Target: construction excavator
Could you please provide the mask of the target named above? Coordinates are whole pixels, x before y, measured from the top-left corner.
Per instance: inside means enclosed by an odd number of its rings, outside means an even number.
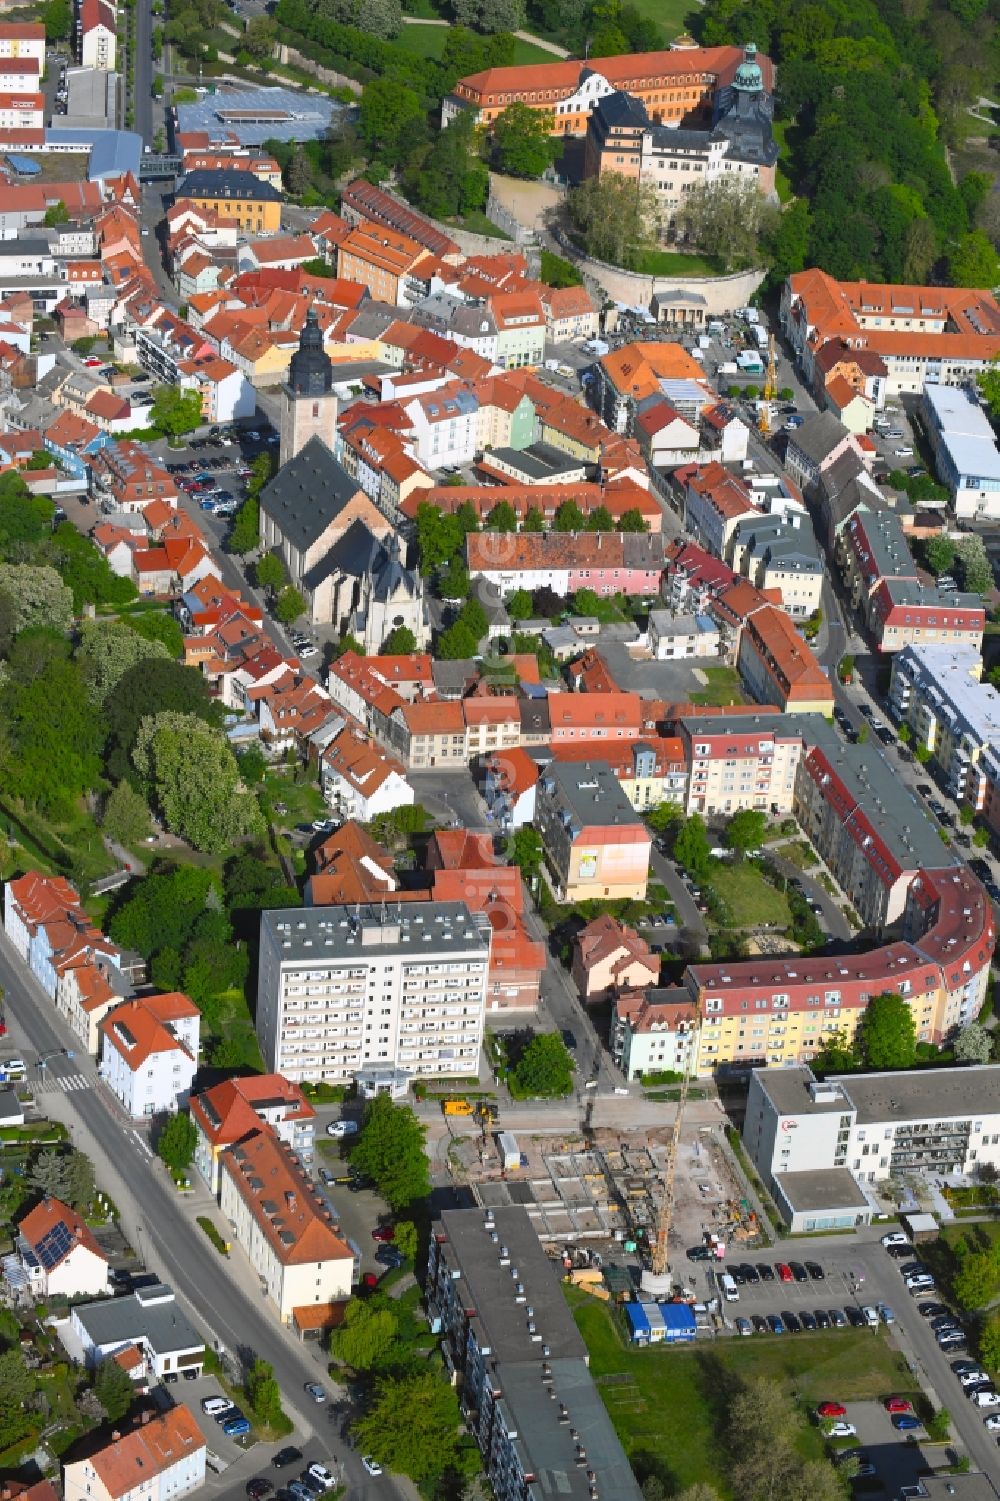
[[[696,1021],[688,1033],[689,1043],[675,1119],[668,1145],[662,1197],[658,1209],[654,1230],[649,1242],[649,1260],[641,1275],[641,1285],[643,1292],[660,1297],[669,1296],[672,1291],[672,1280],[669,1265],[669,1238],[674,1212],[676,1174],[682,1126],[690,1088],[697,1064],[698,1050],[698,1022]]]

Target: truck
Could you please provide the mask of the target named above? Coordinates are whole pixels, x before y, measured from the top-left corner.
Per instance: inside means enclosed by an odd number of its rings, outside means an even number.
[[[471,1116],[474,1112],[474,1105],[469,1100],[462,1098],[450,1098],[443,1101],[442,1107],[444,1116]]]
[[[515,1171],[520,1165],[520,1150],[515,1135],[508,1131],[501,1131],[497,1136],[497,1142],[503,1171]]]
[[[758,323],[751,326],[751,331],[759,349],[763,351],[767,349],[769,341],[769,335],[767,329],[762,325]]]
[[[730,375],[734,376],[738,374],[739,367],[734,361],[728,361],[717,366],[717,373],[719,376]]]
[[[763,375],[764,369],[760,359],[759,353],[751,351],[744,351],[737,355],[737,365],[740,372],[744,374]]]

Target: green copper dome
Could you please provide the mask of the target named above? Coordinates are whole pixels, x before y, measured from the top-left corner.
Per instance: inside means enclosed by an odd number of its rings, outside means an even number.
[[[756,60],[757,49],[755,44],[749,42],[745,48],[743,61],[739,65],[734,76],[732,87],[736,90],[744,92],[761,92],[763,88],[763,80],[761,68]]]

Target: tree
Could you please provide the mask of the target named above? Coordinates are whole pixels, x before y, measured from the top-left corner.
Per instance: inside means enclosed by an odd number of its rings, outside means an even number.
[[[537,507],[529,506],[525,514],[522,530],[529,533],[540,533],[545,531],[545,523],[541,512]]]
[[[958,1035],[953,1045],[955,1060],[960,1063],[983,1064],[989,1062],[991,1056],[992,1040],[990,1032],[980,1023],[974,1021],[967,1024]]]
[[[148,639],[123,623],[111,620],[85,622],[81,629],[81,642],[77,652],[90,698],[95,704],[103,704],[123,676],[139,663],[154,658],[165,658],[169,655],[166,646],[159,641]]]
[[[619,519],[617,529],[622,532],[635,533],[644,533],[649,531],[649,524],[638,508],[630,508],[623,513]]]
[[[961,572],[961,581],[966,590],[982,594],[989,594],[994,589],[995,583],[991,564],[982,538],[977,534],[969,533],[963,535],[955,545],[956,560]]]
[[[422,501],[418,506],[415,517],[415,527],[421,570],[425,575],[445,565],[462,549],[464,542],[464,533],[460,522],[454,514],[442,512],[438,507]]]
[[[234,754],[223,734],[192,715],[166,713],[151,716],[141,722],[132,751],[133,764],[152,791],[167,828],[202,851],[218,853],[264,832],[264,824],[257,801],[242,784]]]
[[[283,172],[284,183],[288,193],[294,196],[301,196],[308,192],[312,184],[312,171],[310,163],[301,144],[296,144],[293,148],[287,164]]]
[[[416,1225],[411,1220],[401,1220],[396,1223],[394,1245],[409,1262],[415,1261],[418,1253],[419,1238]]]
[[[488,169],[479,156],[479,141],[472,114],[463,113],[435,137],[429,148],[417,154],[404,175],[404,185],[411,199],[433,217],[444,218],[465,215],[485,206],[489,184]]]
[[[219,710],[211,697],[207,681],[199,671],[168,660],[153,659],[140,664],[122,677],[117,691],[105,706],[108,734],[105,756],[105,773],[114,782],[126,777],[137,780],[132,751],[140,724],[148,716],[170,711],[196,716],[207,723],[219,722]]]
[[[69,1157],[54,1149],[47,1149],[40,1152],[33,1163],[27,1177],[28,1186],[47,1196],[68,1202],[69,1196]]]
[[[150,425],[154,426],[169,437],[178,437],[195,431],[203,420],[201,396],[197,390],[183,391],[175,386],[160,386],[155,388],[150,409]]]
[[[552,135],[553,117],[550,111],[534,109],[522,101],[515,101],[504,109],[492,125],[492,144],[495,163],[501,172],[520,178],[539,178],[553,162],[560,145]]]
[[[949,572],[955,561],[955,543],[945,535],[939,535],[931,538],[924,544],[923,553],[925,563],[928,569],[935,577]]]
[[[934,1411],[926,1424],[926,1430],[930,1439],[934,1441],[945,1442],[949,1439],[951,1426],[950,1414],[947,1409],[942,1408]]]
[[[270,1363],[258,1357],[254,1361],[246,1379],[245,1388],[248,1403],[259,1420],[264,1424],[273,1428],[281,1424],[284,1418],[280,1387]]]
[[[455,1389],[433,1369],[422,1369],[397,1377],[385,1377],[377,1382],[373,1398],[365,1414],[352,1428],[357,1451],[376,1453],[383,1464],[418,1483],[430,1480],[450,1469],[461,1469],[462,1461],[459,1446],[459,1407]]]
[[[977,375],[976,380],[979,391],[984,401],[994,416],[1000,416],[1000,356],[996,356],[990,363],[987,368]]]
[[[948,257],[949,280],[955,286],[971,288],[991,288],[1000,283],[1000,258],[988,235],[982,230],[976,229],[961,238],[958,244]]]
[[[998,1266],[993,1254],[985,1252],[970,1252],[961,1257],[959,1266],[952,1280],[953,1292],[961,1307],[968,1310],[980,1308],[991,1302],[996,1292],[998,1277]]]
[[[979,1352],[981,1358],[988,1368],[995,1371],[1000,1369],[1000,1315],[993,1315],[982,1327],[979,1334]]]
[[[96,1183],[93,1166],[88,1156],[73,1148],[66,1156],[67,1194],[69,1203],[79,1211],[89,1211],[96,1194]]]
[[[516,589],[508,596],[505,603],[508,615],[513,622],[520,622],[531,618],[533,611],[532,594],[526,589]]]
[[[566,533],[582,531],[586,529],[586,519],[579,505],[575,501],[569,500],[560,504],[555,513],[552,527],[553,531]]]
[[[0,1355],[0,1414],[5,1414],[15,1410],[27,1408],[35,1390],[35,1377],[28,1369],[23,1355],[19,1348],[5,1351]],[[2,1419],[0,1419],[0,1430],[2,1430]]]
[[[178,1111],[170,1116],[160,1132],[157,1142],[157,1153],[161,1160],[177,1174],[185,1173],[193,1160],[197,1142],[197,1129],[188,1111]]]
[[[426,1129],[408,1105],[395,1105],[388,1096],[382,1095],[367,1103],[361,1134],[350,1156],[351,1165],[373,1179],[380,1193],[395,1211],[403,1210],[429,1193],[429,1176],[424,1144]]]
[[[513,506],[508,501],[499,501],[491,510],[487,518],[487,527],[490,531],[506,533],[516,532],[518,524],[517,514]]]
[[[453,0],[452,8],[455,21],[460,25],[468,27],[473,30],[489,34],[499,32],[514,33],[523,28],[525,21],[524,0]]]
[[[242,555],[255,550],[260,542],[260,516],[258,499],[249,495],[236,513],[227,542],[228,549],[234,553]]]
[[[55,569],[47,566],[0,564],[0,591],[11,599],[15,609],[16,634],[36,626],[43,626],[60,633],[68,632],[73,620],[73,593],[64,583]]]
[[[529,824],[513,832],[507,847],[507,857],[510,864],[517,866],[526,882],[531,883],[541,872],[543,857],[543,846],[541,837],[537,830]]]
[[[398,1318],[387,1300],[373,1299],[366,1301],[351,1299],[347,1305],[342,1323],[331,1335],[330,1350],[336,1360],[356,1371],[370,1371],[384,1364],[393,1352],[398,1331]]]
[[[627,268],[634,266],[645,250],[654,243],[658,210],[658,198],[655,186],[637,186],[635,180],[616,173],[603,173],[585,181],[568,194],[568,210],[587,255]]]
[[[676,220],[683,235],[701,251],[719,258],[727,271],[755,264],[759,256],[761,240],[776,228],[776,212],[754,182],[735,174],[728,174],[713,181],[700,181],[685,195]]]
[[[592,508],[587,517],[586,528],[589,532],[596,533],[615,530],[615,523],[608,508],[602,504]]]
[[[417,643],[415,633],[407,626],[397,626],[388,635],[382,645],[381,652],[386,655],[409,655],[416,651]]]
[[[748,851],[760,848],[766,835],[767,825],[766,815],[761,810],[743,809],[732,815],[728,821],[724,835],[725,842],[741,859]]]
[[[243,36],[243,47],[255,61],[264,61],[273,55],[277,39],[277,23],[270,15],[256,15],[250,21]]]
[[[283,561],[277,553],[267,552],[257,563],[255,569],[255,581],[258,587],[273,595],[284,587],[287,577],[287,572]]]
[[[556,289],[582,285],[583,277],[572,262],[542,247],[540,261],[540,280],[545,284]]]
[[[401,165],[413,148],[415,136],[418,141],[426,132],[426,113],[424,103],[417,93],[401,84],[397,79],[384,76],[374,79],[365,86],[359,108],[359,124],[362,137],[369,149],[393,166]]]
[[[54,818],[72,818],[83,793],[96,787],[101,773],[100,751],[105,732],[100,714],[88,700],[78,665],[69,658],[69,645],[63,636],[37,627],[21,632],[10,650],[6,676],[0,683],[0,780],[9,793]]]
[[[674,859],[691,875],[697,877],[704,876],[709,868],[711,843],[702,816],[695,813],[685,823],[680,830],[674,843]]]
[[[571,1091],[574,1067],[573,1059],[558,1033],[546,1033],[535,1036],[526,1046],[510,1076],[519,1096],[546,1098],[563,1097]]]
[[[916,1057],[916,1028],[913,1016],[907,1003],[900,994],[886,993],[871,997],[857,1029],[857,1048],[859,1055],[867,1067],[877,1070],[903,1069],[912,1067]]]
[[[301,592],[291,584],[281,590],[274,606],[274,614],[279,623],[286,625],[290,625],[304,613],[306,608],[306,602]]]
[[[360,0],[357,25],[359,29],[367,35],[372,36],[384,41],[390,41],[399,35],[402,29],[402,8],[400,0]]]
[[[650,828],[657,833],[664,833],[683,818],[683,810],[678,804],[664,801],[649,811],[645,816]]]
[[[72,25],[73,13],[69,0],[46,0],[41,9],[41,19],[44,26],[47,43],[58,42],[68,38]]]
[[[57,227],[68,222],[69,216],[65,203],[61,199],[49,206],[43,217],[43,224],[47,227]]]
[[[115,1423],[128,1412],[137,1393],[131,1378],[123,1367],[113,1357],[109,1356],[99,1362],[94,1378],[93,1389],[104,1410],[109,1421]]]

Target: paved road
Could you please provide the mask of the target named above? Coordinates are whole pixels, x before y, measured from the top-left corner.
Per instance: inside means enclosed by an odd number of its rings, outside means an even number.
[[[131,1243],[184,1300],[209,1341],[247,1359],[259,1354],[271,1362],[301,1443],[318,1443],[320,1453],[330,1451],[324,1409],[310,1408],[303,1390],[306,1381],[326,1378],[326,1362],[314,1348],[301,1345],[279,1325],[264,1300],[255,1298],[218,1257],[208,1253],[140,1133],[120,1116],[103,1086],[98,1083],[94,1061],[82,1054],[65,1057],[79,1045],[4,937],[0,937],[0,983],[4,988],[12,1048],[21,1048],[36,1079],[39,1059],[46,1059],[42,1071],[44,1108],[68,1124],[75,1143],[92,1156],[100,1183],[119,1207],[123,1229]],[[406,1501],[413,1495],[408,1485],[388,1476],[377,1482],[365,1477],[357,1458],[348,1451],[343,1454],[348,1470],[350,1501],[372,1501],[387,1495]],[[239,1490],[271,1450],[257,1445],[254,1464],[240,1467]]]

